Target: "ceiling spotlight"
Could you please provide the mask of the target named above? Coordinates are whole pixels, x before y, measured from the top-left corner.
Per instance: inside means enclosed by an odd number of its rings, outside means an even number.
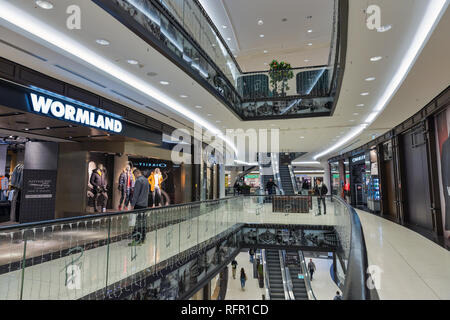
[[[371,58],[370,57],[370,61],[375,62],[382,60],[384,58],[381,56],[376,56]]]
[[[261,33],[260,38],[264,38],[264,34],[262,34]]]
[[[368,92],[365,92],[361,93],[361,96],[367,96],[370,94]]]
[[[390,29],[391,31],[392,25],[384,25],[386,26],[382,26],[378,28],[377,27],[377,32],[381,32],[380,33],[389,31]]]
[[[225,25],[222,26],[223,29],[227,29],[227,26]]]
[[[227,41],[231,41],[231,38],[227,38]]]
[[[313,44],[312,43],[308,43],[308,46],[312,46]]]
[[[259,20],[258,22],[258,26],[259,24],[260,26],[264,24],[263,20]]]
[[[268,50],[265,50],[263,51],[265,55],[266,54],[268,53]]]
[[[300,139],[305,139],[305,137],[303,136],[301,136]]]
[[[29,131],[29,128],[26,128],[23,130],[28,131]]]
[[[108,40],[102,39],[98,39],[97,38],[96,43],[103,46],[107,46],[111,44],[110,43]]]
[[[50,130],[50,127],[46,127],[47,130]]]
[[[362,104],[359,104],[355,106],[359,107],[364,107],[366,105]]]
[[[184,99],[189,97],[186,95],[180,95],[180,97]]]
[[[359,113],[353,113],[354,117],[355,116],[359,115]]]
[[[48,9],[53,9],[54,5],[51,2],[43,0],[37,0],[35,1],[36,5],[37,5],[43,9],[50,10]]]
[[[309,62],[311,60],[305,59],[304,62]]]
[[[374,77],[369,77],[365,79],[365,81],[369,81],[368,82],[376,80],[376,78]]]
[[[131,59],[127,60],[127,64],[128,63],[132,65],[137,65],[139,62],[136,60]]]
[[[160,81],[160,84],[165,85],[169,85],[170,83],[166,81]]]
[[[198,105],[196,106],[195,107],[195,108],[200,109],[204,108],[203,107]]]
[[[311,29],[310,29],[306,32],[311,33],[314,31]]]

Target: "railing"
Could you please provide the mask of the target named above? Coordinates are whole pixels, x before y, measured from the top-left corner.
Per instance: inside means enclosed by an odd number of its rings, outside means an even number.
[[[335,232],[316,232],[318,226],[333,226],[339,234],[341,253],[347,262],[344,297],[348,299],[368,299],[365,289],[365,272],[367,265],[364,241],[356,213],[337,198],[333,201],[327,200],[327,216],[316,217],[317,201],[311,197],[299,196],[284,197],[272,196],[245,196],[136,211],[97,215],[4,227],[0,228],[0,300],[11,299],[79,299],[87,297],[91,299],[102,299],[132,286],[142,284],[144,279],[152,276],[157,278],[161,270],[173,269],[179,279],[184,279],[183,291],[187,292],[194,284],[189,282],[186,274],[194,273],[185,264],[194,254],[204,251],[206,262],[195,267],[214,271],[220,266],[221,256],[226,257],[228,251],[236,250],[243,240],[239,237],[250,237],[250,233],[236,233],[244,224],[268,226],[266,231],[256,236],[266,243],[285,245],[324,247],[337,246]],[[279,238],[269,230],[271,225],[287,226],[292,225],[311,226],[311,232],[293,231]],[[178,291],[163,296],[178,297]],[[217,242],[221,243],[220,250],[212,248]],[[195,276],[197,280],[208,273],[204,272]]]
[[[264,248],[261,253],[262,260],[263,264],[264,275],[265,291],[265,296],[267,300],[270,300],[270,285],[268,271],[266,259],[266,251]]]
[[[295,300],[295,298],[293,290],[294,287],[292,281],[289,270],[289,267],[286,266],[284,262],[286,261],[286,251],[284,250],[281,251],[282,271],[282,275],[285,275],[282,277],[285,277],[286,281],[286,286],[287,294],[289,298],[289,299],[286,300]]]
[[[191,1],[169,0],[93,0],[145,40],[168,54],[169,58],[192,75],[203,85],[224,101],[231,110],[244,120],[255,120],[273,118],[323,116],[331,114],[338,85],[338,75],[342,67],[339,63],[341,60],[339,29],[339,9],[336,1],[333,17],[333,25],[328,65],[303,68],[296,68],[280,71],[267,71],[243,73],[223,38],[197,0]]]

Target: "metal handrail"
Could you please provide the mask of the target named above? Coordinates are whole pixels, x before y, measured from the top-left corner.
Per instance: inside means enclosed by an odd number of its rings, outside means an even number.
[[[286,277],[285,273],[285,269],[284,264],[282,252],[280,249],[278,252],[279,253],[280,267],[282,277],[284,293],[285,295],[285,300],[290,300],[290,295]]]
[[[284,273],[286,277],[287,287],[290,300],[295,300],[295,296],[293,290],[294,285],[293,287],[292,279],[291,279],[289,267],[285,266],[284,262],[286,259],[286,251],[284,250],[282,250],[282,256],[283,264],[282,268],[284,269]]]
[[[270,285],[268,273],[266,258],[266,251],[267,250],[263,249],[261,251],[261,256],[263,265],[264,275],[264,281],[265,285],[266,299],[269,300],[270,300]]]

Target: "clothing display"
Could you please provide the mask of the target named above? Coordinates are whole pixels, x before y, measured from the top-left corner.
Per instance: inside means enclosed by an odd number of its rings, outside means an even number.
[[[149,176],[148,181],[150,185],[150,189],[152,193],[152,197],[153,205],[154,207],[156,204],[156,195],[158,195],[158,199],[160,206],[162,203],[162,198],[161,185],[164,179],[163,178],[161,173],[159,173],[151,172],[153,173]]]
[[[20,162],[14,169],[11,178],[10,184],[13,189],[12,194],[9,198],[11,198],[11,203],[10,220],[15,222],[19,221],[20,213],[20,200],[21,190],[23,186],[23,176],[24,164]]]
[[[125,170],[120,174],[119,179],[119,183],[118,188],[120,192],[121,197],[119,203],[119,210],[123,209],[122,208],[122,205],[125,205],[125,207],[128,207],[131,201],[131,198],[134,190],[135,184],[135,177],[131,170]]]
[[[24,165],[23,163],[19,163],[14,169],[12,174],[11,176],[11,180],[10,185],[15,188],[20,189],[22,189],[23,181],[23,173]]]
[[[102,213],[106,211],[106,205],[108,200],[107,187],[107,181],[106,174],[103,170],[97,169],[92,172],[92,174],[90,179],[90,183],[93,187],[93,191],[94,195],[93,199],[95,212],[99,212],[98,207],[100,205]],[[103,198],[103,202],[99,203],[99,198]]]
[[[444,143],[442,149],[441,169],[442,173],[442,179],[443,187],[445,202],[445,230],[450,230],[450,172],[449,168],[450,158],[450,137]]]

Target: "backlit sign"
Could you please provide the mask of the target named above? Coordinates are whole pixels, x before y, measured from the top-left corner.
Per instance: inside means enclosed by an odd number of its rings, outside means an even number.
[[[352,163],[354,163],[365,160],[365,155],[363,155],[358,157],[352,158]]]
[[[123,128],[122,122],[118,120],[78,106],[74,106],[36,94],[30,92],[32,111],[37,113],[54,117],[63,120],[70,121],[99,129],[116,133],[122,132]]]

